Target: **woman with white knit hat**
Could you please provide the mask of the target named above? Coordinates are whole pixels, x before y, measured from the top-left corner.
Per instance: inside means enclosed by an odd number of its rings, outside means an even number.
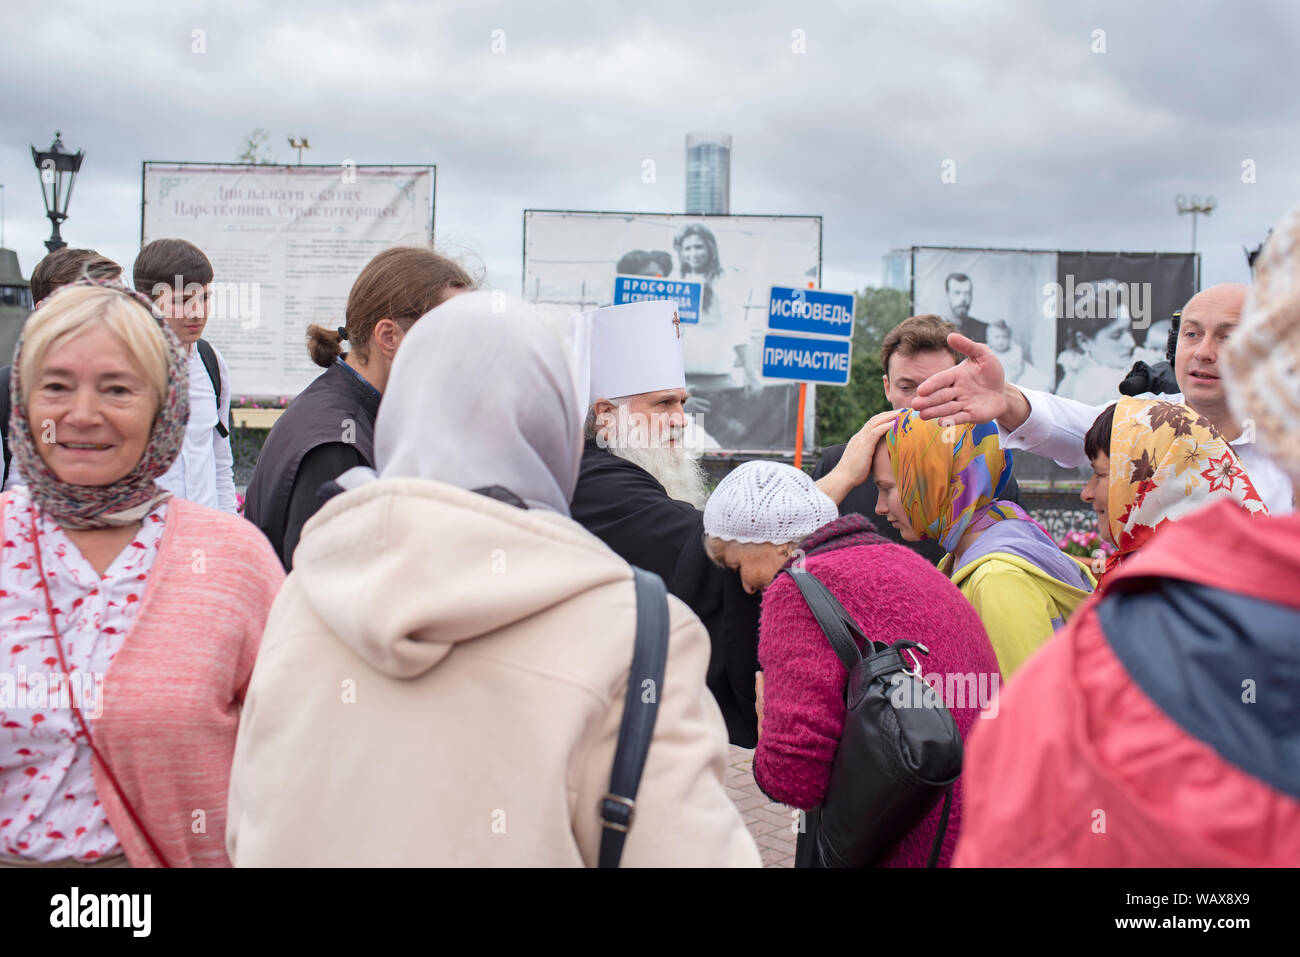
[[[918,555],[879,536],[868,518],[856,513],[839,518],[836,506],[805,473],[788,465],[757,460],[738,467],[721,482],[705,506],[705,549],[715,562],[738,570],[747,591],[763,591],[758,656],[762,671],[759,739],[753,765],[756,783],[770,798],[808,812],[797,843],[796,866],[821,866],[816,859],[817,810],[826,796],[831,766],[845,719],[844,691],[848,673],[790,576],[779,574],[797,567],[818,577],[849,612],[867,638],[888,643],[904,637],[924,644],[932,652],[924,661],[925,672],[983,676],[983,687],[994,694],[1000,676],[994,652],[975,611],[948,579]],[[888,866],[924,865],[938,830],[941,811],[937,806],[878,863]],[[958,780],[939,863],[945,867],[952,854],[960,821],[961,793]],[[947,703],[963,736],[969,730],[983,703],[974,695],[959,708]]]

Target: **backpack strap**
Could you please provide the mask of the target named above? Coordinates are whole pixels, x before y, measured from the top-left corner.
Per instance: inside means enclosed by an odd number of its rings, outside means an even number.
[[[3,453],[3,467],[0,471],[0,488],[7,481],[12,455],[9,440],[9,426],[11,407],[10,385],[11,381],[12,366],[6,366],[0,369],[0,443]]]
[[[830,590],[813,574],[805,569],[785,569],[799,589],[822,630],[850,674],[862,659],[855,637],[869,650],[874,647],[863,634],[857,624]]]
[[[939,823],[926,866],[928,868],[936,868],[941,853],[942,845],[948,825],[953,798],[953,785],[949,785],[946,791]]]
[[[618,868],[626,836],[634,821],[635,798],[653,734],[659,698],[663,692],[663,679],[668,647],[669,613],[666,588],[658,575],[633,566],[637,613],[636,638],[608,792],[596,809],[603,829],[599,848],[598,867]],[[649,699],[642,693],[648,680]]]
[[[201,337],[196,343],[201,359],[214,388],[218,412],[218,422],[216,428],[219,435],[223,438],[229,437],[229,431],[220,418],[220,406],[222,387],[222,383],[219,364],[213,346]]]

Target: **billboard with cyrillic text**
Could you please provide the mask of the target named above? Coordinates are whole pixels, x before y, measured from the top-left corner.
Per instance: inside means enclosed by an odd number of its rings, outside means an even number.
[[[332,329],[345,324],[345,304],[352,285],[363,267],[380,251],[397,245],[426,245],[432,242],[435,169],[431,166],[288,166],[146,162],[143,171],[142,245],[160,238],[184,238],[202,249],[214,266],[213,302],[203,336],[221,351],[230,370],[232,396],[293,397],[323,371],[308,356],[305,331],[312,322]]]

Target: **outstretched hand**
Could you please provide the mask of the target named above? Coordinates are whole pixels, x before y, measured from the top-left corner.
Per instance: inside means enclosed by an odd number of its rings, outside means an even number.
[[[948,345],[967,357],[960,364],[932,375],[918,386],[912,406],[925,419],[941,418],[956,425],[990,422],[1005,414],[1008,408],[1005,392],[1005,375],[1000,361],[991,349],[958,333],[947,336]]]

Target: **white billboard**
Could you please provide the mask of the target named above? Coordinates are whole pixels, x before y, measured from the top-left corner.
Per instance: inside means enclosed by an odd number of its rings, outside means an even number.
[[[343,325],[348,290],[366,263],[383,249],[398,245],[422,245],[432,243],[435,170],[432,166],[286,166],[144,163],[143,178],[142,245],[159,238],[180,238],[194,243],[205,252],[214,265],[214,304],[204,336],[221,350],[230,368],[233,396],[295,396],[321,372],[307,354],[305,332],[311,322],[331,328]]]
[[[576,312],[613,304],[616,276],[645,276],[701,283],[699,321],[681,326],[690,404],[708,445],[724,451],[793,452],[797,411],[797,386],[763,381],[760,369],[771,287],[820,285],[822,222],[819,216],[738,216],[525,210],[523,296],[530,301],[567,307]],[[809,387],[805,418],[805,447],[812,450],[816,388]]]

